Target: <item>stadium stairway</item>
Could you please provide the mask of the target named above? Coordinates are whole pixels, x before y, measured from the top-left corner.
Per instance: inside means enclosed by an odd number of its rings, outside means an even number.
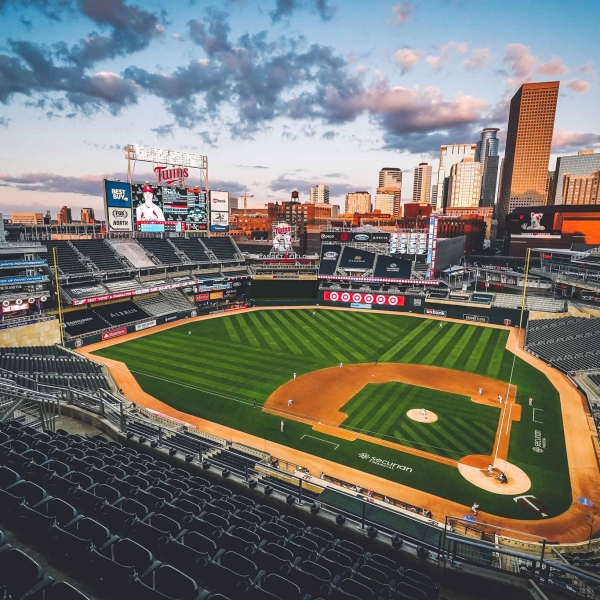
[[[308,513],[303,519],[290,516],[282,503],[278,511],[265,497],[263,502],[236,492],[224,478],[222,486],[147,453],[98,436],[88,437],[59,430],[55,433],[37,432],[14,421],[0,425],[0,523],[32,538],[65,569],[75,572],[103,598],[123,599],[238,600],[305,600],[317,598],[375,600],[382,598],[433,600],[439,597],[439,585],[421,569],[413,567],[392,550],[369,552],[355,535],[352,540],[338,538],[339,528],[333,530]],[[0,585],[10,586],[11,598],[34,598],[83,598],[87,596],[50,596],[53,584],[36,564],[11,550],[0,550]],[[1,568],[17,564],[28,565],[25,569]]]

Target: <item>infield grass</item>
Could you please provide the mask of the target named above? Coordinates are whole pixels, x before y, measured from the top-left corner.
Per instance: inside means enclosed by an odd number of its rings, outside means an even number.
[[[178,410],[264,438],[464,504],[466,509],[476,499],[484,511],[524,520],[540,518],[539,511],[529,512],[509,496],[500,496],[483,491],[464,480],[456,468],[361,440],[349,441],[319,433],[320,438],[333,442],[339,448],[301,436],[314,433],[309,425],[295,421],[287,421],[284,433],[280,433],[280,417],[253,408],[253,397],[261,404],[280,386],[294,376],[344,363],[395,362],[434,365],[478,374],[508,382],[514,355],[505,349],[509,331],[467,324],[446,322],[441,330],[438,321],[397,314],[320,309],[316,308],[242,312],[189,323],[105,348],[96,353],[125,363],[146,392]],[[522,399],[534,396],[534,407],[543,408],[544,425],[534,424],[530,407],[524,405],[521,421],[512,424],[509,460],[526,471],[533,483],[529,493],[543,503],[545,513],[552,516],[567,509],[572,501],[558,393],[543,373],[518,358],[514,362],[514,380]],[[451,450],[471,448],[472,429],[490,423],[473,403],[465,415],[462,429],[444,428],[444,447]],[[411,470],[389,470],[361,459],[362,453],[405,465]],[[536,428],[547,443],[543,454],[532,450]],[[486,441],[482,439],[477,452],[483,451]]]
[[[499,408],[471,402],[470,397],[398,382],[391,382],[384,384],[369,384],[339,410],[348,415],[341,427],[456,460],[471,454],[488,454],[492,452],[500,412]],[[406,414],[410,409],[423,409],[434,412],[438,418],[436,422],[424,423],[413,421]]]

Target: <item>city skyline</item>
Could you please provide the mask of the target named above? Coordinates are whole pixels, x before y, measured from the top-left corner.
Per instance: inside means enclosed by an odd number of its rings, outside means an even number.
[[[561,80],[550,168],[554,169],[557,156],[575,155],[580,150],[600,148],[600,118],[593,108],[600,101],[594,62],[600,43],[584,25],[600,13],[596,3],[584,2],[585,10],[565,12],[560,20],[552,18],[554,2],[529,7],[526,15],[515,1],[489,7],[480,2],[375,2],[366,7],[357,2],[264,2],[258,7],[246,2],[226,3],[220,13],[214,4],[199,1],[174,7],[158,0],[152,4],[120,1],[100,6],[88,2],[0,3],[0,20],[4,25],[0,57],[0,133],[5,143],[0,151],[0,212],[56,212],[65,203],[76,211],[91,206],[102,217],[102,177],[125,178],[124,144],[134,142],[209,155],[212,185],[238,195],[248,188],[255,197],[251,205],[288,199],[291,189],[298,189],[304,202],[317,182],[329,185],[332,204],[343,204],[346,193],[359,190],[375,191],[375,174],[386,164],[397,165],[403,172],[404,199],[410,197],[414,165],[432,163],[435,182],[440,144],[476,144],[484,127],[498,127],[502,156],[508,121],[508,102],[522,82]],[[376,42],[347,34],[357,24],[379,33]],[[139,180],[150,179],[152,174],[139,170]],[[492,32],[483,25],[492,22],[496,25]],[[582,31],[575,40],[568,31]]]

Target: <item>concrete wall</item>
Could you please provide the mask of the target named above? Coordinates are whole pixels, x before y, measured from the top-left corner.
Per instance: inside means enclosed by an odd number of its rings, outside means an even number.
[[[52,319],[5,329],[0,329],[0,347],[43,346],[57,344],[61,343],[60,332],[60,327],[58,319]]]

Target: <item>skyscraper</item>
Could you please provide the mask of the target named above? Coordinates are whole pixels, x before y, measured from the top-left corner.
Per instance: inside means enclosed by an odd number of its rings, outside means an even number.
[[[432,189],[431,203],[435,212],[442,212],[445,204],[444,189],[445,179],[449,177],[451,167],[465,158],[475,158],[477,148],[477,144],[453,144],[451,145],[442,145],[440,148],[440,154],[439,165],[436,184],[435,182]]]
[[[399,217],[401,213],[401,200],[402,178],[402,173],[401,169],[387,167],[380,170],[379,175],[379,179],[375,201],[374,209],[379,209],[384,213],[388,213],[395,217]],[[389,196],[393,196],[393,204],[391,210],[389,210]],[[386,211],[381,207],[386,206]]]
[[[477,146],[475,160],[481,163],[481,186],[479,206],[493,206],[495,202],[497,177],[498,175],[499,157],[498,153],[499,141],[497,137],[498,128],[483,128],[481,135],[481,140],[477,142]]]
[[[363,214],[371,212],[371,194],[366,191],[358,191],[346,194],[345,209],[345,213],[361,213]]]
[[[574,175],[568,172],[564,176],[563,183],[562,204],[591,205],[600,203],[600,169],[594,173],[589,175]]]
[[[427,163],[421,163],[414,169],[413,190],[412,203],[427,204],[430,202],[431,183],[432,173],[432,166]]]
[[[324,203],[329,204],[330,193],[328,185],[323,184],[319,184],[314,187],[311,187],[310,190],[309,202],[312,204],[320,203]]]
[[[497,212],[498,233],[503,235],[505,216],[516,207],[545,204],[546,198],[545,193],[559,86],[559,81],[523,84],[511,100],[507,134],[506,147]]]
[[[401,169],[397,168],[382,168],[379,173],[379,179],[378,188],[395,188],[401,190],[402,186],[402,173]]]
[[[450,175],[448,189],[448,200],[447,204],[448,208],[461,208],[472,207],[474,208],[479,206],[482,177],[482,163],[473,160],[473,158],[469,157],[453,165],[450,170]]]
[[[577,155],[558,157],[556,163],[555,174],[552,188],[550,192],[549,204],[553,205],[566,204],[563,199],[564,179],[567,173],[573,176],[585,176],[590,175],[600,169],[600,153],[596,153],[592,150],[579,151]]]

